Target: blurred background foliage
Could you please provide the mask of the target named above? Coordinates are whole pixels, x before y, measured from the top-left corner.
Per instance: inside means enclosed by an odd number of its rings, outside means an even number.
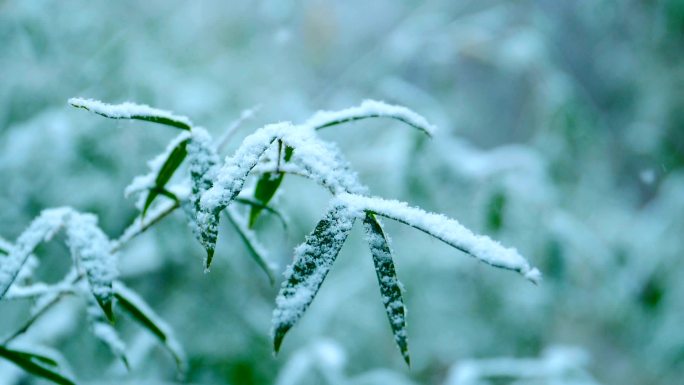
[[[239,239],[224,227],[211,274],[202,274],[202,252],[178,214],[131,243],[121,254],[120,268],[127,284],[139,291],[175,329],[190,358],[188,382],[200,384],[403,383],[467,384],[491,381],[458,377],[459,364],[498,357],[557,359],[567,368],[536,379],[501,373],[492,383],[555,383],[678,384],[684,376],[683,284],[684,180],[684,4],[682,0],[506,1],[321,1],[188,2],[176,1],[61,2],[4,0],[0,6],[0,235],[12,241],[42,209],[65,205],[99,214],[101,227],[114,238],[138,213],[121,192],[133,176],[146,171],[145,161],[162,150],[176,132],[145,123],[109,121],[68,107],[65,100],[76,95],[112,102],[133,101],[184,113],[219,137],[244,109],[261,106],[253,119],[243,122],[226,154],[246,135],[263,124],[287,119],[300,123],[316,110],[346,108],[368,97],[408,106],[438,125],[440,132],[431,141],[392,121],[363,122],[323,132],[324,138],[338,142],[373,194],[406,201],[458,219],[465,225],[519,249],[546,274],[542,286],[534,287],[515,275],[487,268],[423,235],[389,222],[399,277],[405,285],[413,368],[407,370],[393,343],[379,297],[370,258],[356,228],[313,305],[275,359],[270,352],[269,325],[275,291],[247,255]],[[173,382],[173,362],[124,318],[117,325],[129,343],[132,372],[126,373],[103,346],[85,331],[82,304],[67,302],[37,324],[27,339],[63,350],[78,377],[88,383]],[[275,205],[289,216],[290,226],[285,234],[277,221],[264,217],[256,225],[281,270],[289,262],[291,250],[314,225],[326,204],[327,193],[303,180],[288,178]],[[40,250],[43,277],[53,281],[67,270],[67,252],[52,243]],[[7,334],[26,317],[28,304],[0,303],[0,329]],[[0,364],[0,384],[34,384],[8,363]],[[571,346],[569,355],[547,353],[557,346]]]

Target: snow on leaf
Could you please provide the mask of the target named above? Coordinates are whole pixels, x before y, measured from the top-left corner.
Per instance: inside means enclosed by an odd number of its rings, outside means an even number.
[[[97,302],[89,298],[87,308],[87,314],[90,328],[92,333],[107,346],[116,357],[121,360],[125,367],[130,370],[130,367],[126,355],[126,348],[125,344],[121,339],[116,330],[108,321],[106,318],[104,318]]]
[[[97,217],[91,214],[84,214],[72,212],[66,231],[67,242],[75,262],[85,271],[91,291],[109,321],[113,320],[112,302],[113,296],[112,283],[118,275],[116,264],[116,256],[110,251],[112,246],[108,238],[97,225]]]
[[[403,300],[401,290],[401,285],[397,277],[392,256],[392,252],[387,238],[380,223],[374,214],[366,213],[364,220],[365,236],[370,248],[381,293],[382,301],[385,308],[394,337],[396,343],[406,363],[410,365],[406,327],[406,309]]]
[[[2,298],[10,287],[16,280],[22,268],[26,263],[34,249],[42,242],[50,240],[65,224],[65,222],[72,210],[68,208],[56,208],[54,209],[44,210],[38,217],[34,219],[27,229],[22,233],[15,243],[14,247],[9,250],[9,254],[1,259],[0,270],[0,298]]]
[[[75,385],[75,381],[71,377],[66,374],[61,372],[58,367],[58,361],[50,357],[44,355],[22,350],[12,349],[0,345],[0,357],[7,359],[31,374],[41,377],[61,385]]]
[[[146,302],[136,293],[127,287],[122,282],[116,281],[113,286],[115,295],[120,306],[145,328],[159,339],[167,351],[171,354],[175,361],[180,378],[184,374],[186,366],[185,354],[181,346],[176,339],[170,326],[156,314]]]
[[[285,335],[309,307],[344,243],[353,225],[355,218],[344,206],[334,205],[329,210],[326,215],[316,226],[312,233],[306,237],[306,241],[295,248],[293,262],[285,271],[285,280],[282,285],[276,300],[276,307],[273,312],[272,329],[274,351],[277,353]]]
[[[74,98],[69,98],[68,103],[73,106],[84,109],[105,117],[115,119],[133,119],[147,121],[166,125],[185,130],[191,130],[192,126],[191,122],[187,117],[175,115],[172,112],[154,108],[147,105],[143,105],[127,102],[119,104],[108,104],[94,99]]]
[[[245,245],[250,255],[261,269],[265,272],[272,286],[275,282],[272,264],[268,260],[268,253],[258,240],[254,231],[250,229],[245,225],[244,220],[237,211],[230,207],[226,211],[226,215]]]
[[[314,114],[304,125],[314,128],[316,130],[327,127],[353,121],[370,118],[383,117],[395,119],[403,122],[424,132],[430,137],[437,128],[431,124],[422,116],[407,108],[402,106],[392,105],[379,101],[371,100],[364,100],[361,105],[337,111],[320,111]]]
[[[451,219],[439,214],[429,213],[421,209],[409,206],[403,202],[373,197],[368,197],[350,194],[340,194],[337,199],[359,215],[367,211],[401,222],[424,232],[492,266],[510,270],[516,271],[535,284],[541,280],[541,273],[535,268],[513,248],[507,248],[486,236],[475,234],[455,220]]]
[[[195,236],[205,249],[207,253],[204,265],[206,270],[210,267],[213,256],[218,235],[219,215],[203,209],[200,204],[201,195],[210,188],[215,180],[218,169],[219,157],[211,141],[211,137],[207,131],[201,128],[193,130],[192,136],[187,146],[187,150],[191,179],[192,191],[189,202],[184,206],[191,227]]]

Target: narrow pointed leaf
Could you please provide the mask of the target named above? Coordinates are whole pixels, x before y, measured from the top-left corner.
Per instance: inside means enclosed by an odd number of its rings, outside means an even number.
[[[387,238],[380,223],[377,219],[374,214],[366,213],[364,220],[364,226],[366,233],[366,239],[370,248],[380,289],[383,304],[385,308],[394,337],[396,343],[406,363],[410,366],[410,359],[408,345],[406,326],[406,311],[401,291],[401,286],[397,277],[392,256],[392,252]]]
[[[67,234],[67,241],[74,259],[86,273],[91,292],[102,309],[107,319],[113,321],[114,317],[112,307],[113,293],[112,284],[118,275],[116,264],[116,256],[110,252],[111,243],[107,237],[97,225],[97,217],[90,214],[73,213],[66,230]]]
[[[260,202],[251,199],[239,197],[235,198],[235,202],[252,207],[258,207],[262,210],[274,215],[281,223],[284,229],[287,230],[288,226],[288,222],[283,214],[279,211],[270,206],[264,204]]]
[[[483,262],[492,266],[518,272],[531,282],[537,284],[542,278],[539,270],[533,266],[513,248],[508,248],[486,236],[475,234],[457,221],[436,213],[430,213],[418,208],[409,206],[405,203],[393,200],[350,194],[341,194],[336,197],[343,204],[347,204],[351,211],[361,212],[366,211],[401,222],[424,232],[444,242],[449,245],[470,255]]]
[[[2,258],[0,266],[0,299],[5,295],[10,287],[15,281],[21,270],[36,247],[41,243],[50,239],[63,227],[68,216],[71,210],[67,208],[57,208],[43,211],[18,238],[13,248],[10,248],[9,252],[6,256]]]
[[[115,282],[114,287],[115,295],[117,299],[117,303],[141,325],[158,338],[165,348],[174,358],[179,374],[183,374],[185,370],[185,355],[182,348],[175,338],[171,328],[162,320],[140,296],[125,286],[120,282]]]
[[[192,126],[191,122],[187,117],[175,115],[171,112],[150,107],[150,106],[131,103],[128,102],[120,104],[108,104],[92,99],[72,98],[68,100],[69,104],[75,107],[84,109],[102,116],[113,119],[132,119],[153,122],[185,130],[191,130]]]
[[[263,246],[258,241],[254,232],[245,226],[240,215],[230,208],[226,211],[226,215],[245,245],[251,257],[264,272],[267,276],[271,285],[275,284],[275,279],[273,271],[268,261],[267,253]]]
[[[275,173],[268,172],[261,175],[256,185],[254,195],[254,199],[260,202],[264,205],[267,205],[275,194],[284,177],[284,173],[279,172]],[[263,208],[256,206],[252,206],[250,210],[248,227],[252,229]]]
[[[286,277],[276,299],[276,307],[273,313],[272,327],[274,350],[277,354],[284,337],[309,307],[341,249],[353,225],[355,218],[344,206],[333,206],[326,215],[316,226],[312,233],[307,236],[304,243],[295,248],[293,264],[286,271]]]
[[[142,212],[143,219],[147,211],[157,196],[170,194],[165,188],[166,185],[180,165],[181,165],[187,154],[187,145],[189,138],[178,143],[168,155],[163,164],[156,175],[154,187],[149,190]]]
[[[205,249],[207,254],[204,265],[206,270],[210,268],[214,253],[218,235],[219,217],[218,212],[211,212],[202,208],[200,202],[202,194],[209,189],[212,185],[218,170],[219,158],[210,135],[206,130],[199,128],[193,131],[192,136],[186,147],[187,151],[190,170],[192,187],[192,193],[190,197],[190,202],[186,209],[194,235]]]
[[[10,349],[0,345],[0,356],[12,362],[26,371],[36,376],[41,377],[61,385],[75,385],[75,381],[65,374],[60,372],[57,367],[57,362],[52,358],[29,352]]]
[[[281,172],[272,173],[268,172],[261,175],[256,185],[254,196],[254,200],[261,202],[264,206],[268,204],[276,193],[284,178],[285,174]],[[257,219],[264,208],[256,205],[251,207],[249,218],[249,228],[253,228]],[[285,146],[283,161],[288,162],[292,157],[295,149],[289,146]],[[283,146],[283,142],[279,140],[278,155],[280,158],[280,152]]]
[[[94,300],[88,300],[87,312],[90,329],[94,336],[104,343],[110,350],[124,365],[126,369],[130,370],[129,362],[126,356],[126,348],[125,344],[120,337],[118,333],[105,317],[103,317],[98,305]]]
[[[307,126],[312,127],[316,130],[344,123],[365,119],[383,117],[398,120],[422,131],[429,136],[437,129],[424,118],[424,117],[405,107],[401,106],[387,104],[383,102],[372,100],[366,100],[359,106],[337,111],[320,111],[313,115],[306,123]]]

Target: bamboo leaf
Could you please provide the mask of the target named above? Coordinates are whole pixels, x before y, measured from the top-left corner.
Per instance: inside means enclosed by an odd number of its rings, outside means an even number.
[[[139,295],[117,281],[114,285],[114,293],[119,305],[137,321],[142,326],[158,338],[165,348],[172,356],[176,362],[177,370],[181,376],[185,370],[185,355],[182,348],[175,338],[171,328],[163,321]]]
[[[522,256],[515,249],[506,247],[486,236],[475,234],[457,221],[436,213],[430,213],[418,208],[409,206],[405,203],[393,200],[387,200],[376,197],[370,197],[352,194],[339,194],[336,199],[342,204],[346,204],[351,210],[359,212],[366,211],[401,222],[424,232],[463,252],[468,254],[483,262],[492,266],[517,272],[536,285],[542,278],[540,271],[534,267]]]
[[[181,165],[187,154],[187,145],[189,138],[178,143],[168,155],[158,172],[155,179],[155,184],[153,188],[149,189],[144,205],[141,216],[143,218],[156,197],[160,195],[165,195],[176,201],[179,201],[176,197],[165,189],[166,185],[180,165]]]
[[[0,356],[12,362],[26,371],[36,376],[44,378],[58,384],[65,385],[75,385],[75,381],[57,369],[58,363],[52,358],[42,355],[29,352],[10,349],[0,345]]]
[[[104,343],[110,350],[123,364],[127,370],[130,370],[130,366],[126,354],[126,348],[125,344],[120,337],[118,333],[105,317],[103,317],[98,305],[95,301],[89,299],[88,301],[87,312],[90,329],[94,336]]]
[[[392,256],[392,252],[387,238],[380,223],[374,214],[366,213],[364,220],[364,226],[366,233],[366,239],[370,248],[380,289],[383,304],[397,345],[406,363],[410,366],[410,358],[408,346],[406,327],[406,311],[401,292],[401,285],[397,277]]]
[[[308,308],[328,273],[347,237],[353,225],[355,218],[344,206],[333,206],[306,239],[304,243],[295,248],[293,264],[286,269],[286,277],[276,299],[276,307],[273,313],[272,329],[274,348],[274,352],[278,352],[284,336],[301,317]]]
[[[66,229],[68,246],[74,259],[86,273],[91,292],[102,309],[106,317],[112,323],[114,319],[113,310],[113,292],[112,285],[118,274],[116,266],[116,257],[110,250],[111,244],[108,238],[97,225],[97,217],[91,214],[84,214],[73,212]]]
[[[63,227],[68,216],[71,211],[66,208],[57,208],[43,211],[38,217],[34,219],[26,230],[21,234],[13,248],[9,248],[7,256],[2,259],[2,265],[0,265],[0,299],[4,296],[15,281],[21,270],[37,246],[41,243],[50,239]]]
[[[212,186],[218,170],[219,157],[212,143],[212,138],[206,130],[199,128],[193,131],[192,136],[187,146],[187,152],[191,177],[192,191],[189,204],[185,207],[195,236],[205,249],[207,253],[204,264],[205,270],[209,269],[213,258],[218,235],[219,217],[219,212],[211,212],[202,208],[200,204],[201,195]]]
[[[226,211],[226,215],[245,245],[251,257],[264,272],[267,276],[271,285],[275,284],[275,279],[273,270],[267,260],[266,251],[256,238],[255,233],[244,225],[243,221],[235,211],[229,208]]]
[[[257,183],[255,188],[254,199],[260,202],[264,205],[267,205],[275,194],[284,177],[284,173],[278,172],[275,173],[267,172],[262,174]],[[252,229],[255,224],[257,219],[263,209],[258,206],[252,206],[250,210],[248,227]]]
[[[141,105],[127,102],[120,104],[110,104],[91,99],[75,98],[68,99],[70,105],[77,108],[81,108],[102,116],[113,119],[132,119],[152,122],[190,131],[192,127],[192,123],[187,117],[175,115],[172,112],[158,109],[145,105]]]
[[[264,204],[260,202],[246,198],[239,197],[235,198],[235,202],[246,205],[252,207],[258,207],[262,210],[266,211],[276,216],[281,223],[284,229],[287,230],[288,226],[288,222],[283,214],[279,211],[270,206]]]
[[[313,115],[306,123],[306,125],[316,130],[345,123],[364,119],[381,117],[394,119],[407,124],[423,132],[429,136],[436,130],[435,126],[429,123],[424,117],[405,107],[401,106],[387,104],[383,102],[372,100],[366,100],[361,105],[338,111],[320,111]]]

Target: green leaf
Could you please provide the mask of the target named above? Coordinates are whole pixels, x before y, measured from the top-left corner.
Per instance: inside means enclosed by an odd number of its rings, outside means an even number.
[[[262,210],[266,211],[276,216],[281,223],[284,229],[287,230],[288,226],[287,220],[283,214],[279,211],[269,206],[257,201],[246,198],[239,197],[234,199],[235,202],[252,207],[258,207]]]
[[[400,283],[397,277],[392,256],[392,252],[387,238],[380,223],[373,213],[366,213],[364,220],[364,226],[366,233],[366,239],[370,248],[381,293],[382,300],[394,337],[396,343],[406,363],[410,366],[410,360],[407,337],[406,326],[406,311],[402,296]]]
[[[116,119],[130,119],[146,121],[165,125],[181,129],[190,131],[193,125],[187,117],[175,115],[168,111],[152,108],[146,105],[140,105],[131,103],[113,104],[104,103],[96,100],[79,98],[72,98],[67,102],[74,107],[81,108],[107,118]]]
[[[504,212],[506,205],[507,201],[505,193],[502,191],[496,191],[490,198],[487,204],[486,211],[486,225],[488,229],[494,232],[499,231],[502,227],[504,223]]]
[[[251,257],[266,274],[271,285],[275,284],[275,279],[273,271],[269,264],[265,255],[265,251],[262,246],[258,243],[255,235],[253,231],[244,226],[243,222],[234,211],[229,208],[225,213],[231,223],[244,243]]]
[[[285,174],[281,172],[272,173],[268,172],[261,175],[256,185],[254,196],[255,200],[260,201],[265,206],[267,205],[276,193],[284,178]],[[251,207],[250,211],[248,227],[253,228],[259,215],[264,208],[255,205]],[[288,162],[292,157],[294,152],[294,148],[290,146],[285,146],[284,162]],[[279,140],[278,144],[279,160],[280,158],[280,152],[283,145],[282,141]]]
[[[294,249],[294,262],[286,271],[286,279],[283,283],[276,300],[276,307],[273,313],[273,341],[275,354],[279,351],[284,336],[301,317],[308,308],[322,284],[352,228],[355,218],[345,206],[333,206],[316,226],[312,233],[307,236],[304,243]]]
[[[180,165],[181,165],[187,154],[187,145],[189,138],[178,143],[168,155],[157,175],[155,179],[155,186],[149,190],[142,212],[141,217],[144,218],[147,211],[157,196],[164,195],[176,201],[179,201],[176,197],[165,189],[166,185]]]
[[[87,317],[91,333],[109,348],[113,355],[119,359],[128,370],[130,370],[130,366],[125,352],[126,348],[124,343],[115,329],[102,314],[97,303],[88,297]]]
[[[278,172],[273,173],[267,172],[262,174],[257,183],[254,194],[254,199],[260,202],[264,205],[267,205],[275,194],[284,177],[284,173]],[[250,210],[248,227],[253,228],[259,215],[261,214],[262,208],[257,206],[252,206]]]
[[[151,308],[140,296],[122,284],[123,283],[117,281],[114,285],[115,296],[119,305],[146,329],[158,338],[165,348],[172,356],[175,360],[178,372],[182,375],[185,369],[185,355],[181,347],[175,338],[171,329]]]
[[[58,363],[53,359],[42,355],[29,352],[10,349],[0,345],[0,356],[12,362],[26,371],[32,374],[46,379],[58,384],[65,385],[75,385],[75,381],[71,379],[66,375],[57,370]]]

